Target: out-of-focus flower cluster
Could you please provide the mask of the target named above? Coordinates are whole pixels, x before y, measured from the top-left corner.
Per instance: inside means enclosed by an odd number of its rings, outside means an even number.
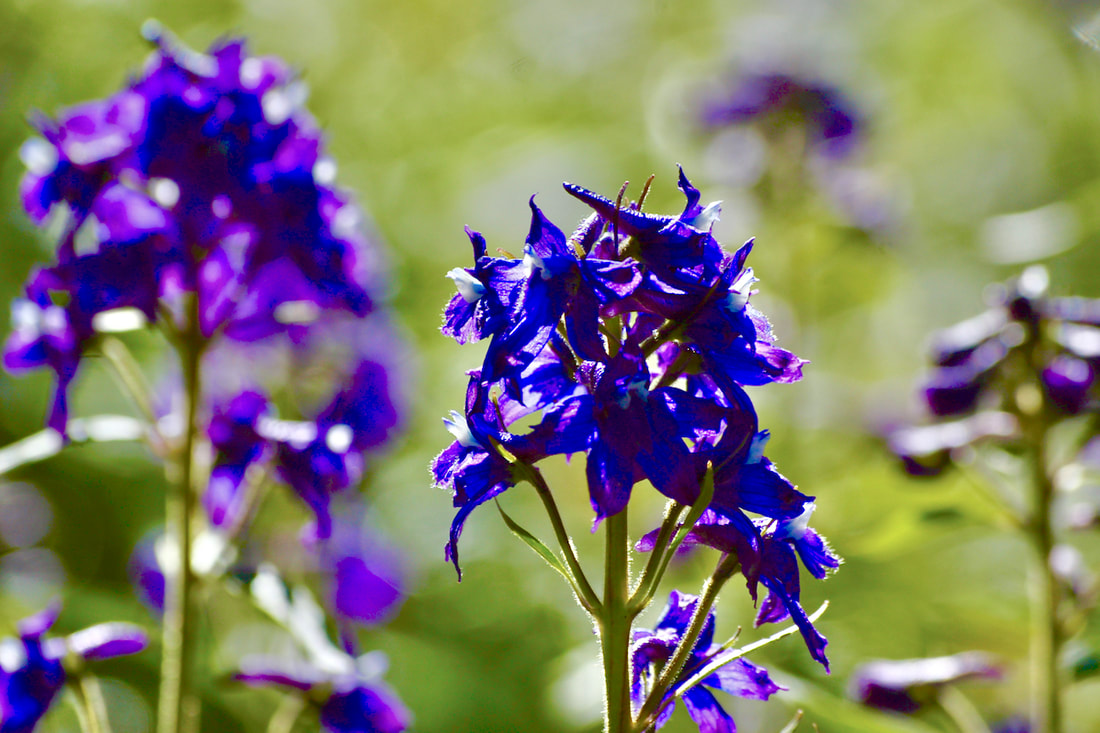
[[[367,470],[367,453],[391,440],[401,419],[394,367],[403,354],[402,344],[381,303],[382,265],[360,209],[334,184],[336,165],[324,152],[321,130],[303,106],[307,89],[279,58],[252,56],[240,38],[216,42],[206,54],[184,48],[153,22],[144,29],[156,48],[141,71],[114,95],[33,120],[40,135],[24,144],[20,154],[28,169],[20,188],[23,205],[33,221],[60,238],[56,262],[35,271],[12,309],[14,328],[4,347],[4,365],[14,372],[46,367],[57,376],[47,427],[67,436],[70,386],[87,354],[108,351],[105,334],[156,325],[184,360],[200,357],[201,392],[180,400],[181,385],[169,377],[146,403],[150,446],[165,459],[189,446],[180,405],[194,400],[199,476],[209,475],[201,502],[209,523],[184,561],[168,542],[139,546],[130,569],[151,606],[163,606],[165,579],[188,561],[195,576],[219,577],[236,560],[235,542],[261,505],[266,484],[276,480],[290,486],[314,517],[302,536],[346,641],[354,636],[347,623],[379,623],[390,616],[403,599],[403,571],[397,554],[365,534],[361,503],[344,498],[353,515],[339,515],[333,498],[358,485]],[[323,713],[353,719],[376,701],[349,688],[339,711]],[[405,728],[406,715],[394,717],[385,731]]]
[[[1098,411],[1097,373],[1100,368],[1100,301],[1077,297],[1052,297],[1047,294],[1048,276],[1045,269],[1037,265],[1024,271],[1020,277],[990,291],[990,307],[985,313],[940,332],[933,338],[931,350],[935,367],[922,388],[922,398],[931,415],[942,420],[935,425],[898,430],[890,436],[890,448],[903,459],[907,470],[914,475],[937,475],[949,464],[952,452],[987,439],[1010,442],[1022,439],[1021,419],[1041,418],[1048,421]]]
[[[363,216],[345,193],[334,187],[335,163],[323,152],[321,130],[302,107],[306,89],[278,58],[250,56],[242,40],[219,42],[205,55],[183,48],[153,24],[146,31],[158,46],[141,73],[117,94],[68,109],[54,119],[36,118],[41,137],[27,141],[21,152],[29,170],[21,185],[23,204],[33,220],[61,233],[58,262],[34,273],[13,309],[14,329],[3,352],[5,365],[14,371],[46,366],[58,377],[48,425],[64,435],[68,418],[68,389],[84,356],[100,334],[134,323],[158,323],[171,334],[183,331],[193,317],[202,339],[224,343],[210,357],[219,367],[207,390],[207,432],[216,455],[205,503],[214,526],[238,524],[245,507],[244,479],[250,468],[263,464],[294,489],[316,515],[319,535],[328,536],[331,522],[327,509],[331,495],[357,482],[363,471],[362,453],[387,441],[399,421],[387,361],[399,347],[398,340],[376,307],[380,258],[363,231]],[[235,366],[224,352],[279,337],[302,355],[318,351],[325,339],[341,339],[353,345],[342,357],[335,391],[303,422],[276,421],[264,383],[241,374],[263,372],[264,353],[238,357]]]
[[[63,433],[68,413],[66,394],[84,352],[99,331],[111,329],[110,312],[126,309],[150,322],[166,321],[182,326],[185,297],[195,297],[198,326],[206,339],[218,334],[247,343],[278,332],[297,336],[326,309],[366,316],[374,303],[368,290],[376,257],[362,233],[360,211],[332,183],[336,165],[323,154],[320,129],[301,106],[306,90],[278,58],[249,56],[242,40],[221,42],[204,55],[178,46],[160,29],[151,25],[149,32],[158,47],[142,72],[117,94],[65,110],[55,120],[41,116],[34,121],[42,137],[29,140],[20,151],[29,171],[21,184],[22,203],[34,221],[61,232],[57,263],[33,273],[24,298],[13,305],[14,331],[5,347],[5,364],[12,371],[46,366],[57,374],[57,388],[48,424]]]
[[[778,72],[750,72],[741,75],[723,97],[710,100],[703,106],[703,123],[712,127],[742,124],[769,117],[780,123],[794,124],[805,130],[814,145],[824,155],[838,159],[850,153],[857,142],[863,125],[858,112],[849,99],[833,86],[800,78],[794,75]]]
[[[551,455],[585,453],[588,496],[598,522],[625,509],[636,483],[646,478],[661,494],[684,505],[695,504],[708,471],[713,473],[714,492],[708,515],[728,530],[728,537],[697,532],[698,540],[737,555],[754,595],[759,580],[774,594],[763,606],[761,621],[778,621],[792,614],[805,620],[799,601],[798,568],[787,539],[809,537],[798,518],[808,519],[813,499],[797,490],[762,453],[767,439],[744,387],[800,380],[803,360],[777,346],[767,319],[749,303],[755,278],[745,262],[753,246],[751,240],[733,254],[724,251],[711,233],[719,205],[701,206],[699,193],[681,172],[678,185],[688,201],[682,213],[673,217],[642,213],[640,205],[617,203],[571,183],[564,188],[594,210],[568,238],[531,200],[532,220],[522,259],[489,256],[483,236],[470,230],[475,266],[449,272],[459,291],[445,308],[443,332],[461,343],[489,340],[483,367],[470,373],[465,410],[445,422],[456,439],[431,465],[435,484],[453,491],[456,511],[445,553],[458,568],[458,542],[466,518],[476,508],[532,474],[534,464]],[[813,656],[824,664],[824,641],[806,620],[804,630]],[[522,418],[534,426],[520,435],[508,429]],[[830,568],[839,562],[825,549]]]

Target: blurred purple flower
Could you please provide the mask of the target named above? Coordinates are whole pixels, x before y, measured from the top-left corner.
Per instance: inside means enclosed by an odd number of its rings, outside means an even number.
[[[52,627],[60,611],[60,605],[55,603],[39,613],[19,622],[19,639],[7,638],[0,640],[0,733],[30,733],[47,711],[67,679],[63,661],[70,653],[84,660],[96,660],[137,653],[143,650],[147,644],[146,634],[136,626],[122,623],[106,623],[87,628],[66,637],[44,638],[45,633]]]
[[[829,85],[802,79],[786,73],[747,72],[736,79],[726,93],[705,103],[702,114],[703,123],[712,127],[749,123],[768,116],[780,116],[794,123],[804,125],[812,141],[823,154],[835,158],[846,156],[854,146],[862,128],[862,123],[854,106],[839,90]]]
[[[64,225],[58,264],[41,271],[27,287],[27,299],[14,306],[15,329],[5,348],[5,365],[13,371],[48,365],[57,375],[57,386],[48,424],[63,433],[67,416],[66,393],[86,344],[96,335],[95,316],[119,308],[138,308],[150,322],[177,308],[182,293],[195,294],[202,333],[248,341],[309,326],[321,311],[332,310],[363,316],[374,307],[368,289],[379,285],[371,245],[361,231],[362,215],[344,194],[330,185],[336,166],[323,152],[320,130],[302,106],[306,90],[279,59],[249,56],[242,40],[218,41],[206,55],[186,49],[153,23],[146,33],[158,46],[142,72],[115,95],[62,111],[55,120],[40,116],[34,122],[42,136],[25,143],[21,155],[29,169],[20,187],[24,206],[35,224],[58,218]]]
[[[339,619],[372,626],[388,622],[399,610],[406,596],[407,576],[406,562],[402,553],[366,525],[366,505],[361,501],[350,499],[342,502],[334,516],[331,535],[325,539],[307,533],[306,545],[315,555],[324,580],[329,608],[335,612]]]
[[[850,694],[858,701],[871,707],[903,713],[913,713],[935,697],[939,687],[968,679],[998,679],[1001,675],[1001,669],[990,656],[981,652],[965,652],[951,656],[902,660],[879,660],[866,663],[853,671],[850,681]]]
[[[715,618],[711,611],[686,663],[678,678],[666,694],[659,709],[655,727],[660,729],[672,715],[675,697],[681,695],[689,714],[701,733],[736,733],[735,723],[705,686],[743,697],[764,700],[782,688],[772,681],[766,670],[741,658],[734,659],[703,679],[699,684],[685,691],[681,690],[682,685],[722,654],[723,648],[713,642]],[[646,681],[655,681],[663,666],[671,659],[685,634],[699,602],[699,598],[672,590],[669,601],[654,631],[638,630],[634,634],[631,650],[633,672],[632,701],[637,708],[644,703],[647,691]]]

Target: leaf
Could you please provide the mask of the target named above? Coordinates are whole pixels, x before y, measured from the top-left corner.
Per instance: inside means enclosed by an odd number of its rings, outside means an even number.
[[[564,564],[543,542],[517,523],[504,511],[499,501],[494,501],[506,525],[513,533],[530,547],[549,565],[563,576],[572,584],[573,580]]]

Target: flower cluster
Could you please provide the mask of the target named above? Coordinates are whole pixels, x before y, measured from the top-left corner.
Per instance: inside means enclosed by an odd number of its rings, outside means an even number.
[[[939,333],[933,338],[931,351],[935,369],[922,387],[922,397],[931,415],[945,420],[935,425],[897,431],[890,437],[891,449],[902,458],[908,471],[915,475],[936,475],[947,466],[952,451],[985,439],[1016,440],[1022,438],[1020,420],[1040,416],[1045,420],[1097,412],[1097,374],[1100,369],[1100,301],[1077,297],[1051,297],[1047,294],[1048,280],[1047,270],[1037,266],[1027,269],[1019,278],[992,290],[989,310]]]
[[[671,689],[666,693],[654,727],[661,728],[672,715],[674,698],[682,697],[689,713],[698,726],[700,733],[735,733],[737,727],[710,691],[703,689],[702,685],[747,698],[765,700],[782,688],[772,681],[766,670],[741,658],[733,659],[720,666],[689,689],[680,689],[709,664],[719,659],[724,649],[713,642],[715,620],[714,613],[710,612],[688,660]],[[679,646],[699,602],[698,598],[672,590],[667,607],[653,631],[641,630],[635,632],[632,647],[633,676],[632,699],[637,707],[645,701],[646,681],[655,679]]]
[[[57,263],[34,273],[26,287],[26,297],[13,305],[14,331],[5,348],[4,363],[11,371],[46,366],[58,376],[48,424],[64,434],[68,412],[66,396],[82,356],[105,325],[105,314],[125,308],[149,322],[186,320],[184,302],[191,296],[200,332],[206,339],[218,333],[246,343],[278,332],[296,336],[325,309],[365,316],[373,307],[368,289],[374,255],[359,228],[361,215],[345,194],[331,185],[336,166],[322,151],[320,130],[301,106],[306,90],[276,58],[250,56],[240,39],[217,44],[205,55],[180,47],[155,26],[149,32],[158,47],[139,76],[117,94],[65,110],[55,121],[41,116],[35,123],[42,136],[26,142],[21,154],[29,170],[20,187],[24,206],[36,224],[52,223],[63,232]]]
[[[380,623],[403,599],[401,570],[394,553],[368,543],[361,521],[352,525],[333,507],[334,497],[359,484],[367,469],[367,453],[392,439],[400,415],[393,367],[404,349],[380,301],[381,263],[360,210],[334,183],[336,164],[324,153],[321,129],[303,107],[307,89],[280,59],[250,55],[242,39],[219,41],[205,54],[182,47],[156,24],[147,24],[146,35],[157,46],[144,67],[119,93],[34,120],[40,136],[25,143],[20,153],[29,170],[21,185],[22,204],[34,222],[61,235],[56,262],[33,273],[13,310],[14,329],[4,348],[4,364],[13,372],[47,366],[57,377],[47,425],[65,437],[69,426],[68,391],[84,357],[97,351],[109,357],[143,410],[150,444],[160,456],[183,466],[175,478],[186,496],[207,477],[198,514],[205,510],[207,529],[192,515],[183,518],[202,543],[181,540],[179,525],[169,530],[160,554],[142,546],[130,568],[151,606],[164,607],[168,578],[221,575],[234,560],[235,541],[260,504],[264,486],[275,478],[291,487],[315,518],[304,534],[346,637],[354,636],[348,623]],[[170,381],[157,400],[142,391],[141,378],[126,374],[125,347],[102,334],[157,325],[180,357],[184,384]],[[376,703],[358,687],[347,689],[336,715],[352,720]]]
[[[96,625],[62,638],[45,638],[45,633],[52,627],[60,612],[60,605],[54,604],[19,623],[19,639],[7,638],[0,640],[0,730],[4,733],[30,733],[47,711],[69,676],[68,668],[75,664],[137,653],[145,648],[147,641],[145,633],[137,627],[122,623],[109,623]]]
[[[569,238],[531,201],[532,219],[522,260],[489,256],[484,238],[471,230],[476,265],[450,271],[459,292],[446,307],[443,331],[461,343],[489,340],[483,367],[471,373],[464,412],[444,421],[457,440],[436,458],[431,468],[436,485],[452,490],[457,511],[444,554],[458,567],[458,542],[466,518],[475,509],[531,474],[533,464],[551,455],[585,453],[588,494],[597,522],[622,511],[628,505],[634,484],[645,478],[663,495],[682,505],[694,505],[708,471],[713,474],[714,494],[708,509],[715,522],[724,522],[738,539],[718,548],[736,554],[745,568],[774,568],[752,571],[751,588],[760,577],[781,600],[764,604],[769,622],[786,616],[775,608],[798,609],[798,571],[783,530],[805,514],[813,499],[797,490],[762,453],[768,432],[759,430],[756,413],[744,386],[800,380],[803,360],[777,346],[767,319],[749,303],[754,276],[745,263],[753,244],[751,240],[731,255],[723,250],[711,233],[719,205],[700,206],[700,194],[681,172],[678,184],[688,203],[677,217],[643,213],[639,204],[624,206],[570,183],[565,189],[594,210]],[[538,417],[525,434],[509,432],[517,419]],[[824,662],[822,638],[810,644],[815,657]]]

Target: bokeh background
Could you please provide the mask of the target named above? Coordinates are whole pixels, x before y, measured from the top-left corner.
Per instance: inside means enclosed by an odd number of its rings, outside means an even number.
[[[0,0],[0,302],[10,302],[35,263],[49,259],[54,243],[32,227],[18,206],[19,146],[32,133],[26,117],[114,92],[150,51],[138,29],[152,16],[198,50],[225,34],[244,34],[256,53],[281,55],[302,72],[344,186],[357,193],[390,257],[390,297],[413,348],[405,371],[410,414],[402,441],[374,463],[367,484],[373,527],[408,554],[411,595],[391,624],[362,633],[364,645],[388,653],[389,680],[412,709],[421,732],[598,731],[600,682],[592,630],[560,579],[511,535],[491,508],[473,514],[463,538],[465,578],[460,585],[441,555],[452,513],[449,496],[430,486],[426,464],[450,439],[439,418],[462,404],[466,370],[480,363],[481,347],[461,348],[438,334],[441,308],[453,291],[445,272],[471,262],[465,224],[484,232],[491,248],[521,251],[530,195],[567,232],[586,212],[559,187],[566,179],[607,194],[656,174],[647,210],[679,212],[675,165],[682,164],[706,200],[725,201],[717,233],[729,249],[755,235],[756,305],[772,318],[781,345],[810,360],[803,383],[752,390],[779,469],[819,500],[815,524],[847,562],[833,578],[803,588],[807,609],[832,601],[819,626],[830,640],[831,676],[813,664],[795,636],[756,656],[790,690],[763,704],[722,697],[746,733],[779,730],[798,708],[823,731],[923,731],[948,729],[934,714],[906,720],[861,709],[846,698],[849,674],[861,661],[987,650],[1005,660],[1004,680],[962,688],[991,721],[1026,712],[1026,549],[959,476],[914,483],[886,452],[881,431],[919,418],[915,394],[929,332],[981,311],[983,287],[1038,261],[1050,268],[1053,293],[1100,296],[1100,27],[1093,19],[1096,3],[1011,0],[846,1],[652,0],[441,0],[375,1]],[[4,629],[56,596],[66,599],[60,629],[72,630],[106,618],[155,625],[130,588],[125,566],[133,545],[161,520],[164,474],[140,447],[114,443],[76,448],[0,479],[0,616]],[[700,103],[749,69],[782,71],[839,88],[862,117],[859,144],[841,161],[819,161],[773,125],[707,131],[697,122]],[[227,594],[208,603],[210,672],[204,731],[261,730],[277,697],[224,681],[242,638],[264,633],[263,621],[240,599]],[[108,664],[105,685],[118,733],[149,731],[156,653]],[[44,374],[16,379],[0,374],[0,445],[41,429],[50,379]],[[583,553],[599,558],[579,462],[546,469]],[[92,362],[75,385],[75,414],[128,411],[104,368]],[[719,608],[719,632],[754,639],[751,604],[738,583],[730,583]],[[1072,731],[1100,730],[1100,683],[1085,679],[1067,694]],[[264,519],[272,548],[291,546],[302,516],[288,498]],[[520,487],[504,497],[509,512],[539,534],[549,534],[532,491]],[[694,592],[714,560],[700,554],[675,566],[676,586]],[[656,493],[639,486],[634,531],[655,526],[663,504]],[[153,378],[168,368],[158,340],[130,338]],[[72,710],[60,704],[42,726],[45,731],[77,730]],[[1093,533],[1072,538],[1096,567],[1100,546]],[[1084,654],[1100,639],[1100,623],[1071,647]],[[694,730],[681,710],[668,730]]]

